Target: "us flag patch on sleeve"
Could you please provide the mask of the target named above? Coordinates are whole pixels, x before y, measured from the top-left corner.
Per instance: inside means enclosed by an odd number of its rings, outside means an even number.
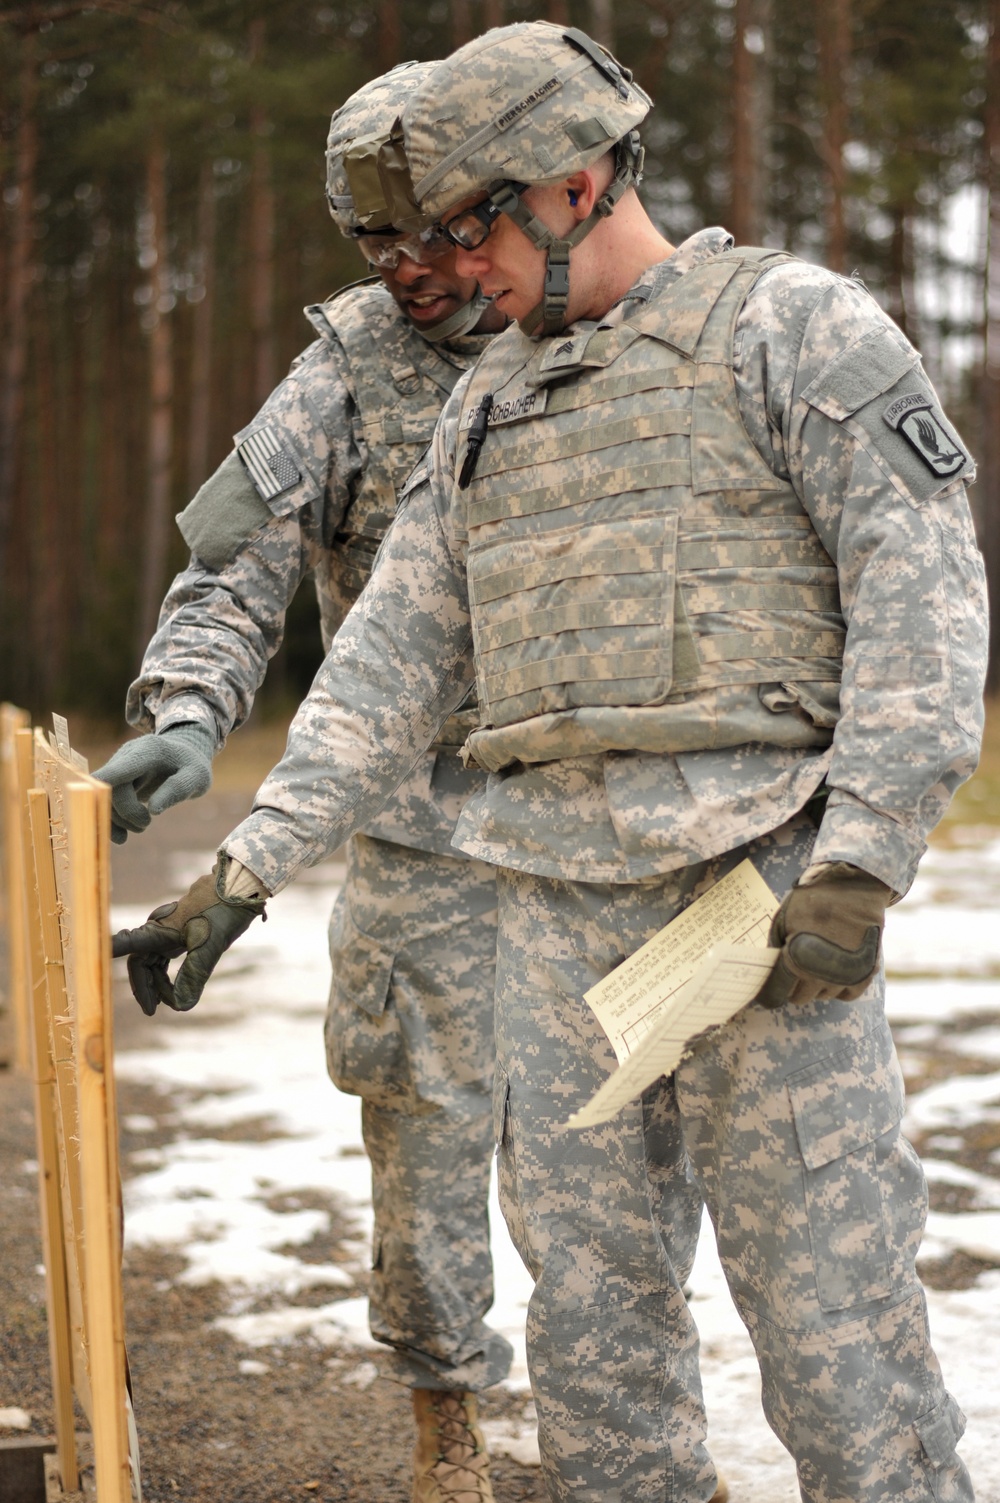
[[[946,429],[929,393],[923,392],[903,396],[893,401],[882,413],[885,423],[902,435],[932,473],[942,478],[952,476],[969,464],[969,456]]]
[[[251,434],[237,445],[237,450],[257,488],[262,498],[267,502],[298,483],[302,477],[302,472],[292,455],[282,447],[276,430],[270,426],[264,426]]]

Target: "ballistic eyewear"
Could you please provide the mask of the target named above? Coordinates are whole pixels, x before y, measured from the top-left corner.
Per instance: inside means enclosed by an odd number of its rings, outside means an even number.
[[[451,252],[453,243],[440,226],[435,225],[418,233],[400,233],[393,231],[360,232],[354,237],[368,263],[380,270],[393,270],[398,267],[402,255],[420,264],[428,264]]]
[[[438,230],[454,245],[465,250],[474,250],[481,246],[488,237],[496,220],[504,211],[489,197],[480,203],[460,211],[438,225]]]

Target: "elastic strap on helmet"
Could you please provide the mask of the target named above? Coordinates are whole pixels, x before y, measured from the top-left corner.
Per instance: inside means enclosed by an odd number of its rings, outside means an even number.
[[[641,178],[644,155],[636,129],[615,145],[615,175],[591,212],[568,236],[559,237],[531,212],[520,196],[526,190],[522,184],[505,182],[493,186],[489,192],[490,200],[519,227],[534,246],[548,252],[542,300],[519,324],[525,334],[553,335],[563,330],[569,297],[569,262],[571,249],[585,238],[602,218],[608,217],[627,189]]]
[[[475,294],[469,302],[463,305],[447,318],[432,326],[419,328],[419,334],[432,343],[436,343],[471,332],[479,321],[488,305],[488,301],[477,286]]]

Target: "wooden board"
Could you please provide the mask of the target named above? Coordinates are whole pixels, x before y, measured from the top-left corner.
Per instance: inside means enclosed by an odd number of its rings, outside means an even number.
[[[29,728],[30,718],[27,712],[9,703],[0,704],[0,803],[2,807],[3,881],[0,885],[0,898],[7,953],[7,969],[3,998],[11,1014],[13,1026],[12,1062],[21,1073],[28,1073],[31,1065],[30,1014],[25,900],[27,891],[18,790],[15,738],[17,731]]]
[[[71,1424],[74,1393],[93,1431],[96,1503],[141,1503],[138,1450],[128,1391],[121,1272],[122,1215],[114,1077],[110,966],[110,789],[88,775],[85,762],[69,746],[64,721],[55,716],[56,734],[17,732],[23,844],[31,858],[32,878],[26,906],[43,1228],[57,1435],[59,1485],[70,1496],[82,1488]]]

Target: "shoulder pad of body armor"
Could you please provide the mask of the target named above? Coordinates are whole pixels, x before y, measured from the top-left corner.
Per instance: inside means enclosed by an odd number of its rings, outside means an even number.
[[[328,339],[335,336],[334,319],[338,313],[368,302],[374,293],[379,305],[386,301],[396,307],[379,275],[359,279],[340,288],[319,304],[307,305],[303,311],[306,318],[321,337]]]

